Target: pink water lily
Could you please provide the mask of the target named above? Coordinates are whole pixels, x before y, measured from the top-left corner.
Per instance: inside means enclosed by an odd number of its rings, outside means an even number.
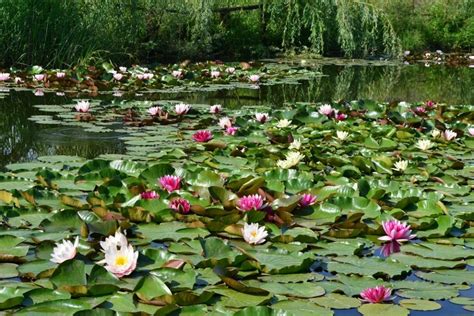
[[[236,133],[238,129],[238,127],[232,126],[228,127],[227,127],[224,133],[227,135],[232,136],[234,136]]]
[[[332,115],[334,112],[334,110],[331,105],[327,104],[321,105],[318,111],[320,114],[328,116]]]
[[[144,73],[143,75],[143,79],[146,80],[151,80],[154,76],[154,74],[152,73]]]
[[[391,255],[392,253],[396,253],[400,252],[400,248],[401,244],[396,241],[390,241],[390,242],[383,244],[380,250],[381,254],[385,257],[387,257]]]
[[[191,108],[192,107],[188,104],[183,103],[179,103],[175,105],[175,111],[177,115],[183,115],[187,113]]]
[[[178,79],[181,79],[183,76],[183,71],[181,70],[176,70],[172,71],[172,76]]]
[[[114,79],[118,81],[119,81],[123,78],[123,74],[118,73],[114,73],[113,76]]]
[[[42,81],[45,80],[46,76],[43,74],[36,74],[35,76],[34,74],[34,79],[38,81]]]
[[[250,195],[244,196],[239,199],[237,203],[237,207],[241,210],[244,211],[259,210],[263,208],[264,206],[264,201],[263,197],[257,194],[253,194],[255,195]]]
[[[119,70],[122,72],[127,72],[127,67],[121,66],[120,65]]]
[[[230,118],[226,117],[222,117],[221,119],[220,117],[218,124],[221,128],[226,129],[230,127],[232,127],[232,122]]]
[[[249,75],[249,80],[253,83],[258,83],[260,80],[260,76],[258,75],[251,75],[250,77]]]
[[[267,113],[255,113],[255,117],[257,121],[263,124],[263,123],[267,122],[269,118],[269,114]]]
[[[190,211],[190,206],[191,208],[189,201],[183,198],[179,197],[174,199],[169,203],[169,208],[174,210],[179,213],[184,214],[188,214]]]
[[[472,127],[468,129],[468,134],[469,132],[470,136],[474,136],[474,127]]]
[[[392,293],[392,290],[389,288],[387,288],[382,285],[372,288],[368,288],[364,290],[360,293],[360,295],[364,301],[372,303],[380,303],[384,301],[389,300]]]
[[[411,227],[407,223],[403,223],[397,220],[390,220],[381,223],[386,234],[386,236],[380,237],[377,239],[384,241],[396,241],[401,242],[410,240],[416,237],[416,235],[410,233],[412,232]]]
[[[155,116],[159,115],[162,111],[162,108],[158,106],[153,106],[155,107],[150,107],[147,111],[151,116]]]
[[[217,114],[221,112],[222,110],[222,105],[218,104],[210,106],[210,113],[215,114]]]
[[[211,131],[207,130],[200,130],[196,132],[195,132],[192,137],[194,141],[199,142],[206,142],[210,141],[213,137]]]
[[[335,117],[336,120],[339,121],[343,121],[347,119],[348,115],[340,112],[338,112]]]
[[[86,100],[81,100],[77,102],[77,103],[74,107],[77,112],[79,112],[84,113],[89,112],[90,108],[90,102]]]
[[[178,176],[169,175],[165,175],[159,179],[159,183],[163,189],[170,193],[174,191],[179,190],[181,186],[181,181],[182,179]]]
[[[235,67],[227,67],[225,71],[229,74],[233,74],[235,71]]]
[[[430,100],[429,100],[425,102],[425,106],[431,109],[432,108],[436,107],[436,103],[434,101]]]
[[[5,81],[9,80],[10,76],[10,74],[8,73],[0,73],[0,81]]]
[[[415,113],[417,113],[419,115],[425,114],[426,112],[426,108],[422,106],[419,106],[415,108]]]
[[[64,72],[57,72],[56,75],[57,78],[61,78],[60,79],[65,77],[66,75],[66,73]]]
[[[317,198],[318,197],[309,193],[304,193],[306,194],[302,194],[299,201],[299,205],[302,207],[305,207],[310,206],[316,203]]]
[[[220,76],[220,71],[211,71],[210,76],[211,74],[211,78],[219,78]]]
[[[154,191],[145,191],[147,192],[142,192],[140,195],[141,199],[148,200],[158,199],[160,198],[159,194]]]

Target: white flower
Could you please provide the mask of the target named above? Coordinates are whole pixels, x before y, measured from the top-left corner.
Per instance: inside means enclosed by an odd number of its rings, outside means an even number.
[[[229,74],[233,74],[235,71],[235,67],[227,67],[225,71]]]
[[[408,165],[409,162],[406,160],[401,160],[396,162],[395,161],[394,167],[393,169],[397,171],[403,172],[404,171],[407,169]]]
[[[434,144],[429,140],[425,139],[420,139],[415,146],[424,151],[428,150],[434,146]]]
[[[288,169],[299,164],[299,163],[304,157],[304,155],[298,152],[292,151],[290,151],[290,152],[286,154],[286,159],[277,161],[277,166],[280,168],[284,169]]]
[[[231,120],[227,117],[223,117],[219,120],[218,124],[221,128],[225,129],[231,127],[232,127],[232,124]]]
[[[210,108],[210,113],[216,114],[221,112],[222,110],[222,105],[218,104],[214,105],[213,104]]]
[[[57,78],[64,78],[66,75],[66,73],[64,72],[57,72],[56,75]]]
[[[113,76],[114,79],[118,81],[120,81],[123,77],[123,75],[119,73],[114,73]]]
[[[54,262],[59,264],[67,260],[73,259],[76,255],[79,242],[79,237],[75,237],[74,245],[71,241],[67,240],[63,240],[62,242],[56,243],[56,245],[53,250],[50,261]]]
[[[441,133],[438,129],[433,129],[431,132],[432,137],[435,138],[439,137]]]
[[[181,115],[183,115],[187,113],[190,109],[191,108],[189,104],[181,103],[175,105],[175,110],[176,114]]]
[[[75,110],[78,112],[84,112],[82,113],[88,112],[90,108],[90,104],[89,101],[85,100],[80,100],[75,106]]]
[[[133,245],[128,245],[119,249],[111,247],[105,250],[105,258],[103,262],[105,262],[105,268],[119,278],[131,274],[135,270],[137,262],[138,256],[138,251],[134,252]]]
[[[447,141],[451,141],[453,139],[457,137],[457,133],[451,130],[445,130],[444,133],[444,137]]]
[[[152,73],[144,73],[143,75],[143,79],[146,80],[151,80],[154,76],[154,74]]]
[[[298,139],[294,139],[292,143],[290,144],[289,149],[294,150],[298,150],[300,149],[302,144],[300,140]]]
[[[172,76],[179,79],[183,77],[183,72],[180,68],[179,70],[176,70],[172,71]]]
[[[251,75],[249,78],[252,83],[258,83],[260,79],[260,76],[258,75]]]
[[[34,74],[34,79],[38,81],[42,81],[44,80],[46,76],[43,74],[36,74],[35,76]]]
[[[255,223],[249,224],[245,223],[243,228],[242,231],[243,237],[246,242],[250,244],[261,244],[265,242],[265,238],[269,235],[268,234],[264,226],[259,227],[259,223]]]
[[[265,123],[269,118],[269,114],[267,113],[257,113],[259,112],[255,113],[255,117],[257,121],[261,123]]]
[[[9,79],[10,78],[10,74],[8,73],[0,73],[0,81],[5,81]]]
[[[408,50],[406,51],[404,51],[404,56],[409,56],[411,52]]]
[[[120,230],[117,230],[115,234],[116,235],[111,235],[106,238],[105,241],[101,241],[100,243],[101,249],[102,247],[103,252],[107,252],[107,250],[111,249],[115,249],[115,250],[127,247],[128,246],[128,242],[126,236],[122,234]]]
[[[220,77],[220,71],[211,71],[211,78],[216,78]]]
[[[119,70],[122,72],[126,72],[127,71],[127,67],[122,66],[118,68],[120,69]]]
[[[150,107],[147,111],[151,116],[155,116],[159,114],[162,110],[162,108],[158,106],[153,106],[155,107]]]
[[[468,127],[468,133],[471,135],[469,136],[474,136],[474,127],[470,127],[469,129]]]
[[[347,131],[336,131],[337,138],[342,141],[343,141],[348,138],[349,134]]]
[[[408,107],[409,105],[410,104],[404,101],[400,101],[398,104],[400,105],[398,106],[404,107]]]
[[[291,125],[291,120],[283,119],[281,120],[279,120],[276,126],[279,128],[285,128]]]
[[[330,115],[334,112],[334,109],[329,104],[325,104],[320,107],[318,112],[323,115],[329,116]]]

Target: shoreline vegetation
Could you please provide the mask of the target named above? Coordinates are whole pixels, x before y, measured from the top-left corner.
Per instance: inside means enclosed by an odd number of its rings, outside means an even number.
[[[219,59],[226,60],[246,60],[304,53],[309,56],[328,56],[358,58],[396,58],[402,56],[404,51],[410,51],[414,54],[422,54],[427,51],[464,52],[468,53],[474,45],[474,7],[472,0],[446,1],[395,0],[346,1],[332,0],[229,0],[225,1],[207,0],[174,1],[160,0],[131,0],[109,1],[81,0],[72,2],[64,0],[5,0],[0,3],[0,43],[5,49],[0,52],[0,67],[39,65],[49,68],[96,64],[105,61],[123,65],[140,64],[171,63],[186,59],[197,60]]]

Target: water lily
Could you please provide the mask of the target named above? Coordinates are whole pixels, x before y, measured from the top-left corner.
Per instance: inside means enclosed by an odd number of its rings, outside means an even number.
[[[338,121],[343,121],[347,119],[348,115],[340,112],[339,112],[335,115],[335,119]]]
[[[420,139],[415,146],[424,151],[428,150],[434,146],[434,142],[433,144],[430,140],[425,139]]]
[[[77,102],[77,103],[74,107],[77,112],[79,112],[84,113],[89,112],[90,108],[90,102],[86,100],[81,100]]]
[[[346,131],[336,131],[336,135],[338,139],[342,141],[346,140],[349,136],[349,133]]]
[[[211,78],[214,78],[215,79],[220,77],[220,71],[211,71]]]
[[[79,237],[76,237],[74,243],[68,240],[62,240],[62,242],[56,243],[52,253],[50,261],[54,262],[59,264],[67,260],[73,259],[76,255],[79,242]]]
[[[269,118],[269,114],[267,113],[257,113],[259,112],[255,113],[255,117],[257,121],[263,124],[263,123],[267,122]]]
[[[151,116],[155,116],[159,115],[162,111],[162,108],[158,106],[153,106],[155,107],[150,107],[147,111]]]
[[[181,180],[182,180],[179,176],[167,175],[166,175],[158,179],[160,186],[169,193],[180,189],[181,185]]]
[[[261,226],[260,227],[258,223],[253,223],[251,224],[245,223],[242,232],[244,240],[249,244],[261,244],[265,242],[265,239],[268,235],[267,230],[266,232],[265,226]]]
[[[301,141],[298,139],[294,139],[292,143],[290,143],[289,148],[291,150],[300,150],[300,149],[302,145]]]
[[[228,126],[224,132],[226,135],[234,136],[236,133],[238,129],[238,127],[232,126],[229,127]]]
[[[172,76],[178,79],[181,79],[183,76],[183,72],[180,68],[180,70],[176,70],[172,71]]]
[[[409,50],[405,50],[407,51],[404,51],[404,56],[409,56],[411,52]]]
[[[174,210],[179,213],[184,214],[188,214],[190,211],[190,206],[191,208],[189,201],[183,198],[179,197],[170,201],[169,206],[169,208]]]
[[[232,122],[230,118],[226,117],[222,117],[219,121],[218,124],[221,128],[226,129],[227,129],[227,128],[232,126]]]
[[[117,230],[114,235],[111,235],[107,237],[104,241],[100,241],[100,245],[102,249],[102,252],[106,252],[109,248],[110,249],[124,248],[128,246],[128,242],[126,236],[119,230]]]
[[[419,106],[415,108],[415,113],[419,114],[417,115],[422,115],[426,113],[426,108],[422,106]]]
[[[237,203],[237,207],[241,210],[244,211],[259,210],[264,207],[264,201],[263,197],[257,194],[253,194],[255,195],[250,195],[244,196],[239,199]]]
[[[145,191],[147,192],[142,192],[140,195],[141,199],[148,200],[158,199],[160,198],[159,194],[154,191]]]
[[[15,77],[14,80],[15,84],[19,84],[24,82],[23,81],[22,78],[18,77]]]
[[[385,257],[389,257],[392,253],[396,253],[400,252],[401,246],[397,241],[392,241],[390,242],[384,243],[380,249],[380,253]]]
[[[188,104],[183,103],[179,103],[175,105],[175,111],[177,115],[183,115],[187,113],[190,109],[192,107]]]
[[[431,136],[434,138],[436,138],[440,136],[441,134],[441,132],[437,129],[433,129],[431,132]]]
[[[151,80],[154,76],[154,74],[152,73],[144,73],[143,75],[143,79],[146,80]]]
[[[56,75],[56,77],[60,79],[65,77],[66,75],[66,73],[64,72],[57,72]]]
[[[123,74],[119,73],[114,73],[113,76],[114,79],[118,81],[119,81],[124,77]]]
[[[425,106],[431,109],[435,107],[436,107],[436,103],[434,101],[430,100],[429,100],[425,102]]]
[[[234,67],[227,67],[225,71],[229,74],[233,74],[235,72],[236,68]]]
[[[194,141],[199,142],[206,142],[210,141],[213,137],[212,132],[208,130],[200,130],[196,132],[195,132],[192,137]]]
[[[44,90],[42,89],[37,89],[34,91],[34,95],[37,96],[44,96]]]
[[[285,128],[290,126],[292,122],[291,120],[286,119],[283,119],[279,120],[277,124],[275,125],[279,128]]]
[[[135,77],[140,80],[144,80],[144,74],[136,74]]]
[[[366,301],[370,303],[380,303],[384,301],[389,300],[392,293],[392,291],[390,288],[386,288],[382,285],[372,288],[368,288],[364,290],[360,293],[360,295],[364,301]]]
[[[260,80],[260,76],[255,74],[250,76],[249,75],[249,80],[253,83],[258,83]]]
[[[394,167],[393,169],[397,171],[402,172],[406,170],[408,166],[409,162],[406,160],[402,160],[395,162]]]
[[[317,198],[318,197],[314,195],[309,193],[304,193],[306,194],[302,194],[299,201],[299,205],[302,207],[305,207],[310,206],[316,203]]]
[[[221,112],[222,110],[222,105],[218,104],[217,104],[210,106],[210,113],[217,114]]]
[[[277,161],[277,166],[280,168],[284,169],[288,169],[295,166],[299,164],[299,163],[304,157],[304,155],[300,153],[295,151],[290,152],[286,154],[286,159]]]
[[[37,81],[42,81],[47,77],[43,74],[36,74],[35,76],[34,74],[34,79]]]
[[[453,139],[457,137],[457,133],[449,129],[444,131],[444,137],[447,141],[451,141]]]
[[[9,80],[10,76],[10,74],[8,73],[0,73],[0,81],[5,81]]]
[[[119,70],[122,72],[127,72],[127,67],[121,66],[120,65]]]
[[[397,220],[391,220],[382,222],[382,226],[386,234],[386,236],[379,237],[378,239],[384,241],[396,241],[401,242],[410,240],[416,237],[416,235],[410,233],[412,232],[410,225],[406,223],[401,222]]]
[[[112,273],[119,278],[129,275],[135,270],[138,258],[138,251],[134,251],[133,245],[129,244],[127,246],[123,246],[119,248],[110,247],[105,249],[105,258],[103,262],[105,262],[105,269]]]
[[[471,135],[469,136],[474,136],[474,127],[470,127],[468,130],[468,133]]]
[[[321,105],[318,111],[320,114],[328,116],[333,115],[331,114],[335,111],[334,110],[331,105],[327,104]]]

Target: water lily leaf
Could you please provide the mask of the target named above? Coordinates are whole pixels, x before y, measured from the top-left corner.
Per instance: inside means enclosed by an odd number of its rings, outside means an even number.
[[[399,304],[403,307],[407,308],[411,310],[427,311],[431,311],[440,309],[442,307],[439,303],[431,301],[418,299],[403,299],[405,300],[400,300]]]
[[[416,274],[419,277],[425,280],[447,284],[474,284],[474,271],[464,270],[457,270],[451,269],[449,270],[434,270],[429,272],[417,271]]]
[[[274,250],[267,249],[263,250],[258,251],[254,250],[247,251],[250,255],[258,261],[264,268],[263,270],[268,273],[293,273],[302,271],[306,270],[309,266],[312,260],[313,255],[299,252],[290,252],[282,250]]]
[[[23,299],[23,293],[27,291],[28,289],[21,288],[3,287],[0,291],[0,310],[3,310],[11,308],[18,305],[22,303]]]
[[[461,267],[465,266],[465,262],[461,261],[452,261],[433,259],[429,259],[416,256],[413,256],[401,253],[395,253],[389,257],[401,263],[414,268],[430,269],[443,268],[454,268]]]
[[[302,273],[298,274],[290,274],[268,275],[259,277],[260,280],[267,282],[290,283],[298,282],[315,281],[320,281],[324,279],[324,276],[320,274],[316,273]]]
[[[431,258],[445,260],[459,260],[463,259],[474,258],[474,249],[471,249],[460,246],[445,245],[429,243],[423,243],[421,244],[409,244],[402,247],[402,251],[406,253],[415,254],[427,258]]]
[[[406,264],[397,262],[390,258],[385,260],[378,258],[368,257],[360,258],[352,256],[350,257],[334,257],[328,264],[328,271],[347,274],[356,274],[369,276],[380,275],[387,275],[391,277],[405,275],[411,270]]]
[[[221,303],[225,306],[230,307],[241,307],[254,306],[259,305],[270,300],[272,296],[271,294],[265,295],[253,295],[239,292],[228,288],[220,287],[209,288],[209,290],[223,296],[221,299]]]
[[[54,272],[50,279],[51,282],[57,287],[68,287],[82,285],[87,285],[85,265],[84,262],[77,260],[67,260],[59,265]]]
[[[146,238],[152,240],[171,240],[178,241],[182,239],[194,239],[200,237],[205,237],[209,235],[209,231],[205,229],[201,228],[188,228],[184,223],[178,222],[171,222],[167,223],[162,223],[158,225],[154,224],[147,224],[139,226],[139,232]]]
[[[63,291],[49,289],[43,288],[38,288],[40,289],[35,289],[25,293],[25,297],[27,302],[27,306],[35,305],[40,303],[52,301],[57,300],[65,300],[71,298],[71,294],[67,292]]]
[[[259,287],[268,291],[273,294],[278,295],[283,295],[292,297],[309,298],[316,297],[324,295],[325,291],[322,287],[313,282],[295,283],[278,283],[274,282],[270,283],[265,283],[256,281],[248,282],[248,283],[255,287]]]
[[[329,308],[340,309],[345,309],[356,308],[360,306],[361,304],[359,299],[354,298],[339,294],[335,293],[330,293],[324,296],[312,299],[311,301],[323,307]]]
[[[328,316],[332,316],[334,313],[329,309],[324,308],[317,305],[309,301],[305,300],[283,300],[271,305],[271,308],[277,312],[282,311],[288,312],[292,315],[311,316],[315,315]]]
[[[82,301],[78,299],[61,299],[59,300],[47,301],[37,304],[31,306],[23,309],[16,314],[21,315],[46,315],[44,314],[53,315],[75,315],[76,312],[92,308],[92,306],[86,302]]]
[[[152,299],[160,297],[164,295],[171,295],[172,293],[168,287],[160,278],[155,275],[150,274],[150,275],[143,277],[137,285],[134,290],[138,297],[143,300],[147,301],[151,301]]]
[[[357,309],[362,315],[367,316],[377,316],[381,315],[388,316],[409,316],[409,311],[405,308],[398,305],[390,304],[364,304]]]
[[[0,279],[3,279],[17,277],[19,273],[18,273],[17,269],[18,265],[13,263],[0,263]]]

